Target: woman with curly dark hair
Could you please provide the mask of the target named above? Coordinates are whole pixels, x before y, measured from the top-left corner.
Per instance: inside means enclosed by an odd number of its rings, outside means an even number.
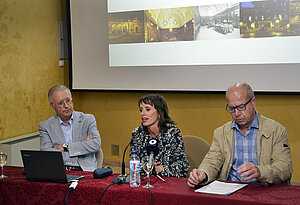
[[[156,173],[158,173],[162,176],[171,177],[186,177],[189,167],[189,165],[185,151],[184,145],[181,132],[169,115],[168,107],[164,98],[160,95],[150,94],[139,99],[138,104],[140,112],[141,121],[141,125],[133,130],[131,142],[131,150],[137,151],[137,153],[140,158],[142,164],[148,161],[148,156],[146,148],[150,139],[155,138],[158,142],[159,153],[157,155],[154,160]]]

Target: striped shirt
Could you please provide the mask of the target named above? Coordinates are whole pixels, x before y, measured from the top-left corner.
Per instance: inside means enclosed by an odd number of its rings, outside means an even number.
[[[68,120],[69,124],[65,124],[59,117],[61,127],[63,131],[64,136],[66,141],[65,141],[69,146],[72,142],[72,136],[73,120],[73,113],[69,121]],[[64,161],[65,165],[75,166],[79,166],[78,162],[76,157],[64,157]]]
[[[59,117],[61,127],[63,131],[64,136],[66,141],[65,142],[69,145],[72,141],[72,130],[73,118],[73,114],[68,122],[69,122],[69,124],[65,124]]]
[[[258,120],[257,113],[255,117],[255,118],[251,125],[247,130],[245,134],[246,135],[243,135],[238,126],[234,120],[232,127],[234,130],[234,136],[235,140],[232,165],[227,181],[234,181],[245,182],[241,176],[237,172],[239,166],[246,163],[251,162],[256,165],[258,164],[257,157],[257,140],[258,124]],[[253,179],[248,181],[246,182],[257,182],[255,181],[257,180]]]

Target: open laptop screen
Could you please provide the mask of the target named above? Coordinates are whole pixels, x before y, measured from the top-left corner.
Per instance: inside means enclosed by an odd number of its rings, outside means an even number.
[[[66,175],[65,168],[61,152],[46,151],[26,150],[21,150],[22,159],[27,179],[33,181],[39,181],[60,182],[65,183],[78,179],[85,177],[83,176],[71,175]],[[72,179],[67,179],[68,177]]]

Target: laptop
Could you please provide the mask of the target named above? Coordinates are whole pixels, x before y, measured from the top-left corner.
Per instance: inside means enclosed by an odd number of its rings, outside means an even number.
[[[40,181],[55,182],[66,183],[71,182],[75,180],[78,180],[86,176],[72,175],[66,175],[65,168],[61,152],[49,151],[24,150],[21,150],[21,154],[23,162],[25,174],[26,174],[26,179],[32,181]]]

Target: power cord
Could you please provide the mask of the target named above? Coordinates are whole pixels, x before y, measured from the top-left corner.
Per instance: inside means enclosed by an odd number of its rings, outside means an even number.
[[[111,182],[113,183],[109,185],[102,191],[99,201],[99,205],[101,204],[101,201],[104,194],[107,189],[111,186],[117,184],[122,184],[124,179],[126,178],[122,179],[124,178],[120,179],[122,178],[116,178]]]
[[[150,205],[152,205],[152,200],[150,187],[148,187],[149,193]]]
[[[74,180],[69,186],[66,190],[65,192],[64,199],[64,205],[68,204],[67,203],[67,201],[68,197],[73,190],[75,190],[78,184],[78,180]]]
[[[122,184],[123,180],[119,178],[117,179],[118,178],[114,178],[117,180],[113,181],[113,183],[109,185],[102,191],[99,201],[99,205],[101,204],[101,201],[104,194],[107,189],[111,186],[117,184]],[[152,200],[151,191],[149,187],[148,189],[149,191],[150,205],[152,205]]]

